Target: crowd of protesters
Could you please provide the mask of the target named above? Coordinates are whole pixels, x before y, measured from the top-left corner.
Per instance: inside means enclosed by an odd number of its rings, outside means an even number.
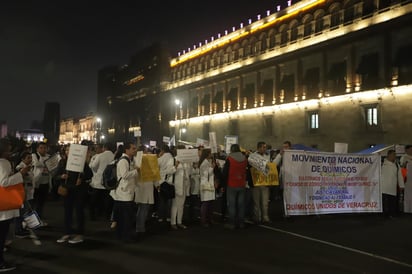
[[[167,226],[172,230],[184,230],[197,223],[206,228],[213,226],[217,221],[223,222],[228,229],[244,229],[247,223],[258,224],[270,224],[273,220],[268,208],[270,200],[282,200],[282,151],[293,148],[290,141],[285,141],[280,150],[274,150],[263,141],[258,141],[255,151],[245,151],[237,144],[231,145],[229,154],[222,151],[213,154],[210,148],[197,147],[199,160],[192,163],[180,162],[176,152],[186,146],[169,146],[165,144],[159,148],[138,147],[135,142],[125,142],[117,147],[110,143],[96,144],[86,141],[82,142],[88,149],[83,172],[74,172],[66,169],[67,161],[70,145],[52,145],[42,142],[13,147],[7,139],[0,139],[1,186],[24,182],[27,202],[39,215],[42,227],[48,226],[47,203],[49,199],[59,199],[63,200],[64,234],[55,241],[59,243],[79,244],[85,240],[87,215],[90,221],[100,221],[109,228],[114,230],[113,234],[119,241],[127,243],[139,241],[146,235],[148,219]],[[0,211],[0,271],[14,270],[14,266],[5,262],[3,254],[14,237],[25,237],[30,234],[21,225],[23,221],[18,211]],[[157,154],[160,177],[158,181],[142,181],[140,167],[135,162],[135,156],[138,151],[148,154]],[[279,174],[277,187],[270,181],[272,177],[264,176],[247,162],[250,153],[255,153],[271,162],[275,163]],[[116,160],[119,185],[115,190],[107,190],[102,183],[103,171],[108,164]],[[396,184],[399,173],[397,166],[391,170],[391,164],[395,158],[394,151],[389,151],[388,161],[384,163],[384,181]],[[392,186],[383,192],[384,212],[385,216],[392,216],[396,202],[392,197],[397,194]],[[57,154],[59,163],[56,169],[49,171],[44,161]],[[172,196],[164,193],[162,184],[172,185],[175,189]],[[411,155],[407,154],[402,160],[402,165],[406,166]],[[61,196],[58,190],[61,185],[66,189],[65,195]],[[220,219],[216,218],[213,213],[217,208],[220,212]],[[412,155],[412,148],[407,146],[407,150]],[[282,208],[283,217],[287,217],[285,213]],[[398,184],[402,189],[406,185]],[[12,222],[14,227],[9,229]]]

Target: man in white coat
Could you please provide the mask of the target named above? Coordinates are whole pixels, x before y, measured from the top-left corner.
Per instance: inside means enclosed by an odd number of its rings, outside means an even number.
[[[160,185],[163,183],[167,183],[173,185],[174,183],[174,173],[176,172],[175,161],[174,157],[168,145],[163,145],[160,152],[158,160],[160,176],[160,181],[156,183],[155,187],[157,188],[158,192],[157,191],[158,197],[158,222],[162,222],[170,217],[171,207],[171,199],[168,198],[160,192]]]
[[[117,164],[117,179],[119,180],[119,184],[116,189],[110,191],[110,195],[114,200],[114,218],[117,223],[116,230],[118,239],[124,242],[133,242],[133,222],[135,215],[134,211],[135,207],[134,196],[135,196],[136,180],[138,175],[139,167],[136,167],[132,161],[137,152],[137,148],[135,144],[131,142],[127,142],[124,146],[125,150]]]
[[[154,203],[154,181],[143,181],[140,175],[137,179],[137,182],[135,192],[135,198],[134,200],[137,205],[136,220],[136,232],[137,240],[141,240],[142,236],[146,233],[146,222],[151,208]],[[144,153],[148,153],[146,150]],[[143,170],[144,173],[144,169]]]
[[[102,151],[94,155],[91,159],[89,165],[93,172],[93,176],[90,185],[91,189],[90,206],[90,219],[95,220],[99,216],[104,216],[105,220],[110,218],[112,210],[112,206],[113,202],[109,195],[110,191],[106,189],[103,185],[103,172],[106,166],[111,163],[114,159],[114,154],[115,146],[111,143],[105,143],[102,147]]]
[[[403,179],[400,167],[396,161],[396,154],[395,150],[389,150],[385,159],[382,165],[381,172],[381,185],[382,193],[383,213],[385,218],[390,218],[394,216],[397,212],[397,186],[403,191],[404,185]]]

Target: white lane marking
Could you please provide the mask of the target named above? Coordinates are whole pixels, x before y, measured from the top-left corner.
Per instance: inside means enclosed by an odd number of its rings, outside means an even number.
[[[335,247],[350,251],[368,256],[382,260],[400,265],[410,268],[412,268],[412,265],[407,263],[392,259],[368,252],[345,246],[322,240],[310,237],[295,233],[276,228],[264,225],[258,225],[261,227],[278,232],[287,234],[312,241]]]

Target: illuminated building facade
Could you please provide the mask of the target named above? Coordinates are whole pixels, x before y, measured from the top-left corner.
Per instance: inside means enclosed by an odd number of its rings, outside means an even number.
[[[171,59],[169,81],[159,81],[158,89],[145,89],[145,95],[121,87],[122,95],[117,97],[122,107],[136,105],[151,94],[161,104],[147,109],[150,122],[169,120],[169,136],[174,135],[184,141],[195,142],[197,138],[209,139],[209,132],[216,132],[218,144],[222,144],[226,135],[237,135],[241,146],[254,149],[257,141],[262,140],[277,147],[285,140],[317,147],[322,150],[331,151],[335,142],[349,143],[349,151],[358,151],[372,144],[383,143],[412,143],[404,132],[412,129],[408,117],[412,107],[412,58],[408,52],[412,47],[412,1],[369,0],[365,1],[328,1],[303,0],[279,11],[267,14],[256,21],[218,36]],[[135,113],[122,111],[131,127],[131,118]],[[139,74],[133,73],[124,82],[138,80]],[[173,105],[174,99],[179,99],[179,105]],[[142,137],[146,133],[142,125]],[[166,130],[160,133],[166,135]]]
[[[64,144],[74,143],[77,144],[84,140],[91,141],[95,143],[99,143],[103,142],[106,136],[101,130],[102,125],[102,119],[94,114],[90,113],[84,116],[76,118],[65,118],[60,121],[60,128],[59,143]]]

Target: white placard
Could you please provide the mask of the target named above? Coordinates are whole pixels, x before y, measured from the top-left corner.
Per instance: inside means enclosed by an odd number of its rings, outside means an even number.
[[[134,162],[136,167],[141,167],[143,152],[144,151],[138,151],[135,157],[134,158]]]
[[[156,147],[157,142],[156,141],[152,141],[152,139],[149,143],[150,146],[152,147]]]
[[[199,160],[198,150],[196,149],[177,149],[177,154],[176,159],[180,162],[185,163],[189,163],[198,162]]]
[[[269,161],[261,155],[260,154],[255,152],[256,153],[251,153],[248,158],[248,163],[255,168],[261,172],[265,175],[267,175],[269,171],[269,168],[267,164]]]
[[[211,149],[211,153],[217,153],[217,149],[216,134],[215,132],[209,132],[209,144]]]
[[[337,153],[348,153],[348,144],[346,143],[334,143],[334,152]]]
[[[170,141],[170,137],[166,136],[163,136],[163,142],[165,143],[169,143]]]
[[[238,144],[238,136],[225,136],[225,151],[228,155],[230,153],[230,149],[232,144]]]
[[[196,145],[197,147],[201,146],[205,147],[209,147],[209,142],[210,141],[199,138],[197,138]]]
[[[134,130],[134,137],[141,137],[141,130]]]
[[[397,155],[400,155],[405,154],[405,146],[403,145],[395,145],[395,150]]]
[[[55,170],[58,166],[59,160],[60,159],[58,154],[57,153],[53,155],[44,162],[48,170],[51,171]]]
[[[84,166],[86,160],[88,148],[88,146],[76,144],[71,144],[70,146],[67,163],[66,166],[66,170],[76,172],[83,172]]]

